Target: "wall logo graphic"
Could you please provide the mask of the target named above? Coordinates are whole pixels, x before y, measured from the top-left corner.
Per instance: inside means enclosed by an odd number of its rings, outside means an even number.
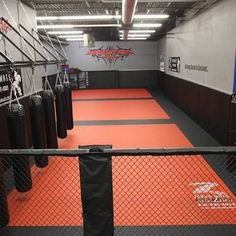
[[[229,195],[229,194],[222,190],[222,187],[218,184],[214,182],[195,182],[197,183],[192,183],[189,185],[193,186],[193,194],[195,198],[196,204],[197,202],[198,207],[208,209],[229,209],[236,208],[236,204],[233,200]]]
[[[12,97],[14,100],[15,96],[19,97],[23,95],[22,83],[21,72],[22,71],[18,70],[13,72],[9,71],[0,71],[0,103],[3,103],[9,101],[10,97],[10,92],[12,86]]]
[[[10,26],[4,21],[0,19],[0,31],[1,31],[5,33],[6,33],[11,30]]]
[[[103,60],[107,65],[116,65],[114,64],[118,61],[123,61],[129,56],[134,54],[132,48],[127,48],[129,49],[118,47],[120,46],[116,46],[116,48],[112,46],[106,47],[106,48],[103,46],[97,49],[91,49],[85,54],[96,58],[96,62]]]
[[[172,71],[180,73],[180,57],[169,57],[169,70]]]

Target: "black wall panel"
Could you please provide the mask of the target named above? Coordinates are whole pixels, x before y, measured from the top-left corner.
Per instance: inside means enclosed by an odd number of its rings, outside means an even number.
[[[125,88],[153,88],[157,87],[157,71],[153,70],[140,70],[136,71],[89,71],[89,88],[92,89],[100,89]]]
[[[236,106],[235,97],[231,103],[230,110],[230,122],[229,120],[230,125],[229,125],[230,127],[228,141],[229,145],[236,145]]]
[[[164,91],[164,83],[165,79],[164,81],[165,75],[165,73],[161,71],[157,71],[157,86],[160,90]]]
[[[158,75],[158,84],[167,96],[179,107],[195,121],[198,123],[210,134],[219,142],[223,145],[228,145],[229,126],[230,114],[231,96],[222,92],[200,85],[181,79],[168,75],[164,74],[164,75],[159,72]]]
[[[136,71],[119,71],[119,88],[153,88],[157,87],[157,71],[153,70],[149,70],[145,71],[146,70],[140,70]]]
[[[89,87],[90,89],[109,88],[117,88],[118,84],[118,71],[89,71]]]

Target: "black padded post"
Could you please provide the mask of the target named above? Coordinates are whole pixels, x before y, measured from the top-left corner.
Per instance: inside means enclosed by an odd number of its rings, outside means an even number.
[[[111,146],[97,145],[95,146],[80,146],[79,149],[90,149],[91,155],[82,157],[79,158],[80,168],[81,189],[82,203],[83,212],[84,230],[84,236],[114,236],[113,203],[112,176],[112,169],[111,156],[104,155],[103,152],[104,149],[111,149]],[[101,155],[97,156],[93,155],[93,152],[101,152]]]
[[[58,148],[57,134],[56,129],[55,113],[54,102],[54,96],[53,91],[49,90],[44,90],[42,94],[43,101],[44,107],[45,122],[47,141],[47,148]]]
[[[9,133],[10,144],[10,148],[15,149],[22,149],[29,148],[27,144],[26,130],[25,123],[25,115],[24,108],[22,105],[18,104],[12,104],[8,109],[7,117],[7,121]],[[16,189],[20,192],[24,192],[29,191],[32,187],[31,170],[29,161],[29,157],[25,156],[26,157],[19,157],[17,156],[12,158],[12,162]]]
[[[6,181],[5,178],[4,172],[2,164],[2,162],[0,159],[0,227],[3,227],[7,225],[9,221],[9,214],[7,201],[7,197],[5,181]]]

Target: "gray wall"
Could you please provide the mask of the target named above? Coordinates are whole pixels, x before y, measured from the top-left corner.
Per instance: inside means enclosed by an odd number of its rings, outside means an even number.
[[[117,60],[115,64],[110,64],[112,65],[107,64],[102,60],[95,60],[97,59],[85,54],[90,50],[86,47],[83,47],[83,42],[71,42],[69,46],[66,47],[66,51],[68,55],[69,59],[69,63],[71,67],[77,67],[82,70],[89,71],[93,71],[116,70],[157,70],[157,46],[156,42],[146,42],[126,41],[124,42],[120,41],[115,42],[96,42],[95,47],[90,49],[100,48],[102,45],[104,48],[112,46],[115,48],[118,46],[122,48],[132,48],[135,55],[131,55],[123,60]]]
[[[29,20],[24,12],[22,7],[19,5],[17,0],[4,0],[10,12],[14,19],[13,21],[9,14],[1,1],[0,2],[0,16],[2,16],[15,26],[14,21],[18,24],[20,23],[26,28],[30,31],[32,27],[35,29],[37,24],[36,17],[36,12],[32,9],[24,5],[24,9],[25,8],[29,16],[30,20]],[[30,84],[31,84],[30,80],[32,79],[32,69],[28,68],[26,69],[22,69],[23,90],[25,95],[29,93],[31,89],[30,88]],[[27,61],[27,59],[22,56],[10,43],[6,43],[7,51],[14,61],[20,61],[24,60]],[[43,67],[36,67],[35,74],[35,81],[36,89],[42,89],[42,81],[41,77],[45,74]],[[21,41],[19,36],[15,35],[17,34],[12,31],[8,31],[7,36],[9,37],[28,54],[31,54],[27,50],[25,46]],[[48,68],[48,74],[56,74],[56,66],[51,64]],[[21,31],[22,35],[25,37],[33,44],[33,40],[23,31]],[[39,45],[35,44],[36,48],[42,53],[44,52]],[[0,48],[3,52],[4,50],[2,43],[0,43]],[[34,55],[34,51],[29,47],[28,47],[32,55]],[[36,56],[37,60],[42,60],[42,57]],[[0,56],[0,63],[4,61]]]
[[[157,68],[160,69],[160,62],[165,61],[165,71],[166,73],[179,78],[191,81],[198,84],[231,94],[232,93],[233,85],[235,53],[236,43],[236,32],[235,28],[236,22],[236,0],[225,0],[214,6],[214,7],[186,23],[181,25],[170,32],[175,34],[169,34],[164,38],[157,42]],[[170,71],[168,68],[168,57],[181,57],[181,72],[179,73]],[[208,72],[185,69],[185,64],[207,66]]]

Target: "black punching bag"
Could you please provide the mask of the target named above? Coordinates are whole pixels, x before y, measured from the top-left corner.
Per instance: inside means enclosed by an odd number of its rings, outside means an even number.
[[[56,106],[57,124],[57,134],[59,138],[66,138],[67,136],[67,124],[66,117],[65,100],[65,89],[63,85],[57,85],[55,86],[56,100]]]
[[[7,197],[5,181],[5,177],[3,167],[1,159],[0,161],[0,227],[6,226],[8,224],[9,220],[9,214],[7,201]]]
[[[28,148],[27,141],[25,126],[25,114],[23,106],[20,104],[12,104],[12,105],[8,107],[7,120],[10,142],[10,148],[15,149],[24,149]],[[29,160],[30,159],[26,156],[17,156],[12,158],[12,162],[16,189],[20,192],[24,192],[29,191],[32,187],[31,170]]]
[[[31,119],[32,133],[34,148],[37,149],[43,149],[47,148],[46,134],[44,117],[44,113],[42,97],[39,95],[32,95],[30,99],[31,103],[30,104],[30,115]],[[35,163],[37,167],[42,168],[46,167],[48,164],[48,156],[43,155],[41,156],[35,156]]]
[[[52,90],[44,90],[42,94],[44,108],[45,122],[46,131],[47,141],[47,148],[58,148],[57,134],[56,129],[55,115],[54,102],[54,95]]]
[[[65,88],[65,94],[66,112],[67,128],[69,130],[73,129],[73,118],[72,101],[72,96],[71,85],[69,81],[63,83]]]

